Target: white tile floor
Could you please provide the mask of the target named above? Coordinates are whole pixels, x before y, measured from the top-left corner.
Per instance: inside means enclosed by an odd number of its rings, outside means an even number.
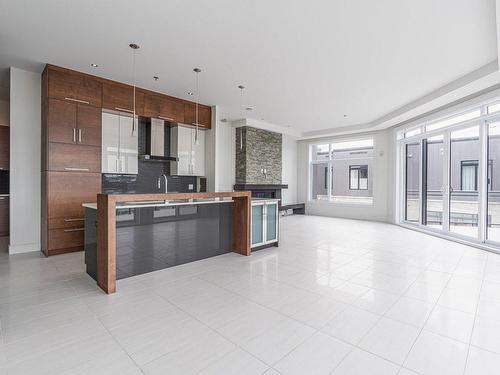
[[[119,281],[117,295],[106,296],[84,272],[82,252],[44,259],[38,253],[10,257],[0,253],[0,374],[225,374],[349,374],[412,375],[473,374],[484,375],[500,373],[500,256],[387,224],[293,215],[282,220],[282,239],[280,247],[262,250],[247,258],[231,254]]]

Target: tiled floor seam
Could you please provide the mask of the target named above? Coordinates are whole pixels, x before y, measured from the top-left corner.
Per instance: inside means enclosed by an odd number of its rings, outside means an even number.
[[[182,308],[164,296],[158,295],[160,297],[164,299],[168,302],[172,304],[180,310],[197,321],[201,324],[209,329],[214,333],[220,336],[231,343],[237,348],[245,352],[266,366],[270,368],[272,367],[254,355],[243,348],[232,340],[223,335],[213,328],[193,315]],[[148,362],[143,365],[144,366],[168,354],[168,352]],[[196,373],[198,373],[202,371],[214,363],[215,362],[210,362],[205,366]],[[219,360],[223,358],[230,353],[234,351],[233,349],[217,360]],[[268,371],[268,369],[265,370]],[[142,367],[141,370],[142,372]]]
[[[125,349],[121,344],[112,334],[108,329],[101,321],[98,317],[97,320],[98,320],[100,325],[103,327],[113,340],[119,347],[130,359],[134,364],[141,372],[141,373],[145,374],[144,370],[139,366],[131,356]]]
[[[479,303],[481,298],[481,294],[484,283],[486,267],[487,267],[489,257],[488,255],[484,264],[483,269],[481,283],[479,290],[478,299],[476,304],[473,322],[471,333],[468,346],[466,358],[463,373],[465,375],[467,368],[468,360],[469,358],[471,345],[476,323],[477,318],[477,314],[479,307]]]
[[[454,268],[453,273],[451,273],[451,276],[447,281],[445,285],[442,289],[432,308],[429,313],[424,322],[412,344],[404,359],[398,372],[398,375],[404,367],[405,368],[404,366],[409,356],[415,345],[422,333],[427,322],[434,311],[441,297],[445,290],[459,265],[463,258],[463,254],[462,252],[460,259]],[[410,370],[415,372],[412,368]],[[427,266],[426,271],[428,268]],[[440,271],[435,271],[438,272]]]

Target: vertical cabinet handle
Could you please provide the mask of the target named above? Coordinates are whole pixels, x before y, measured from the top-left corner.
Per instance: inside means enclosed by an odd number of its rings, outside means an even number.
[[[82,141],[82,129],[78,129],[78,142],[81,143]]]
[[[73,128],[73,143],[76,143],[76,128]]]

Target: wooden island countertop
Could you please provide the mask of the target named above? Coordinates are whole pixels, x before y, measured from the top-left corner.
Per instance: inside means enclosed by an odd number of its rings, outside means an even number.
[[[190,199],[231,198],[233,207],[232,212],[232,251],[247,256],[251,253],[250,235],[251,217],[251,192],[245,191],[235,192],[215,192],[193,193],[141,194],[97,194],[97,283],[99,287],[109,294],[116,292],[116,211],[117,203],[129,202],[160,201],[168,201]]]

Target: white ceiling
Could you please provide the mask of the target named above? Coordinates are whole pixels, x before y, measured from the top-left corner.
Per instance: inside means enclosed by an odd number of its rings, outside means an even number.
[[[137,85],[192,100],[188,93],[194,86],[193,67],[200,67],[200,102],[220,105],[224,116],[231,119],[240,118],[238,84],[245,84],[244,106],[252,106],[256,109],[243,115],[286,127],[303,134],[320,134],[334,128],[342,129],[394,118],[400,109],[497,60],[495,0],[271,0],[94,0],[80,1],[58,0],[0,0],[0,70],[10,66],[40,71],[46,62],[125,82],[132,83],[132,54],[127,44],[134,42],[141,46],[137,56]],[[155,74],[161,78],[156,84],[152,78]],[[98,69],[91,68],[90,63],[100,64]]]

